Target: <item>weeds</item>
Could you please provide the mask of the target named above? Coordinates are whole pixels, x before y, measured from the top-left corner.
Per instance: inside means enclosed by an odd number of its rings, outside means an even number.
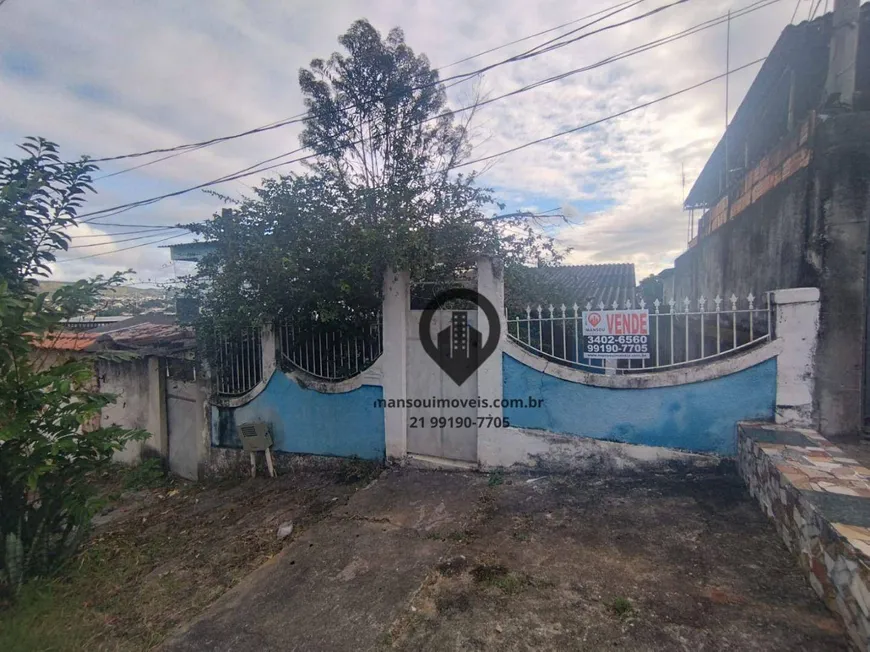
[[[625,618],[632,615],[634,612],[634,608],[631,602],[627,598],[621,597],[616,597],[610,605],[611,610],[620,618]]]
[[[476,582],[484,585],[497,588],[507,594],[512,594],[517,592],[529,583],[527,579],[517,574],[510,571],[504,566],[500,564],[486,565],[488,564],[481,564],[474,567],[471,571],[471,575]]]
[[[492,487],[502,485],[504,482],[504,473],[500,470],[490,472],[488,480],[488,486]]]
[[[160,487],[165,484],[168,478],[161,460],[157,458],[151,458],[142,461],[139,465],[124,468],[122,472],[123,476],[122,482],[124,489],[134,491],[144,489]]]

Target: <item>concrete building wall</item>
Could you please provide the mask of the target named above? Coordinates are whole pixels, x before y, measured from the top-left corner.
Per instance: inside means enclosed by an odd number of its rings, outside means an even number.
[[[816,287],[821,291],[821,321],[814,400],[823,434],[838,434],[860,430],[863,405],[862,383],[867,302],[866,280],[870,179],[870,114],[860,113],[819,118],[812,144],[813,156],[809,166],[798,171],[710,233],[675,261],[674,291],[677,298],[736,294],[744,298],[750,291],[762,298],[764,292],[785,288]]]
[[[144,453],[152,451],[157,454],[161,453],[159,414],[152,413],[152,384],[149,371],[149,358],[141,358],[122,362],[97,361],[96,367],[100,391],[116,395],[117,401],[103,408],[101,415],[101,423],[103,427],[118,425],[126,428],[146,430],[153,435],[147,440],[130,442],[123,451],[118,452],[115,456],[116,461],[131,464],[139,463]]]
[[[808,241],[809,249],[819,268],[818,286],[821,292],[820,335],[817,362],[818,381],[816,395],[822,434],[838,434],[857,431],[862,427],[862,415],[868,416],[863,393],[867,304],[867,251],[870,208],[870,112],[832,117],[818,129],[815,148],[814,173],[808,202],[811,224]]]

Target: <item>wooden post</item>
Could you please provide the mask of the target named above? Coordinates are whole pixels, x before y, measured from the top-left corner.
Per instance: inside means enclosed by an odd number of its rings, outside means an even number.
[[[270,477],[276,477],[276,472],[275,472],[273,460],[271,452],[271,447],[267,447],[265,450],[265,454],[267,465],[269,471]]]

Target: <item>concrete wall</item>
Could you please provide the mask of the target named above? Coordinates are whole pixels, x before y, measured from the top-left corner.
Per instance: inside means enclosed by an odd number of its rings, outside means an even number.
[[[153,454],[165,457],[167,451],[165,436],[166,431],[165,410],[160,407],[164,395],[159,393],[162,385],[161,367],[158,359],[149,357],[120,362],[96,361],[96,367],[100,392],[117,395],[116,401],[102,409],[101,416],[101,426],[119,425],[126,428],[147,430],[152,435],[148,440],[130,442],[125,449],[115,454],[116,461],[131,464],[138,463],[144,455]]]
[[[813,179],[809,199],[811,226],[809,237],[810,252],[820,260],[818,283],[821,293],[820,331],[817,364],[818,379],[816,397],[822,434],[838,434],[857,431],[862,427],[862,414],[869,417],[863,394],[867,300],[867,248],[870,211],[870,113],[844,115],[830,119],[817,130]]]
[[[590,386],[555,377],[529,367],[507,355],[504,359],[504,397],[508,399],[532,397],[545,402],[539,408],[504,408],[504,414],[513,426],[595,439],[679,449],[696,452],[732,455],[736,454],[736,422],[750,419],[773,420],[776,395],[776,360],[772,359],[727,376],[685,385],[636,389],[619,389]]]
[[[816,287],[821,290],[821,320],[814,400],[823,434],[854,432],[861,427],[865,318],[867,307],[866,277],[870,182],[870,114],[860,113],[819,118],[812,141],[813,156],[810,164],[771,189],[730,220],[705,237],[675,261],[674,291],[677,298],[736,294],[743,298],[751,291],[759,298],[767,291],[786,288]]]
[[[276,370],[262,390],[247,403],[232,407],[215,405],[211,407],[212,441],[213,446],[240,447],[236,429],[237,424],[261,420],[271,424],[275,451],[332,456],[355,456],[365,459],[383,459],[385,455],[385,435],[384,408],[374,406],[384,395],[382,387],[362,384],[346,392],[323,392],[312,386],[302,386],[292,375]]]

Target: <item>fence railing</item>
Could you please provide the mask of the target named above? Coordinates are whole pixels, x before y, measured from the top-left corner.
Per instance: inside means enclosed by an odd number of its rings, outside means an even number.
[[[230,335],[220,335],[217,339],[217,366],[214,372],[217,394],[224,396],[240,396],[250,391],[263,380],[263,365],[261,329],[257,327],[245,327]]]
[[[347,324],[321,323],[316,320],[285,322],[278,327],[281,347],[281,364],[284,369],[297,368],[313,376],[332,381],[343,380],[357,375],[372,365],[383,351],[381,316],[379,311],[366,323]]]
[[[702,296],[696,301],[689,300],[661,302],[657,298],[650,307],[642,300],[634,304],[629,300],[621,307],[615,302],[609,306],[599,303],[596,307],[589,303],[582,307],[576,303],[572,306],[527,306],[524,313],[508,319],[508,336],[523,347],[552,361],[600,373],[611,370],[616,373],[648,372],[686,366],[739,352],[769,340],[771,336],[771,319],[769,294],[761,306],[756,305],[756,298],[751,292],[743,302],[733,294],[725,300],[718,295],[711,301]],[[608,364],[593,353],[585,354],[583,346],[582,315],[583,309],[601,311],[606,315],[607,311],[623,309],[649,309],[648,359],[615,360]]]

